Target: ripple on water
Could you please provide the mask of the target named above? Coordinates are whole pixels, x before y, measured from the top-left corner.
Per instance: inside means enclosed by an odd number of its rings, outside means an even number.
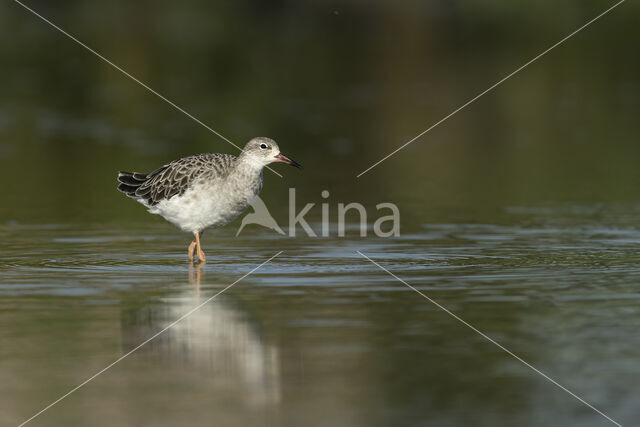
[[[552,286],[556,290],[574,286],[599,271],[637,278],[638,272],[635,266],[638,256],[631,248],[640,240],[640,229],[587,223],[576,226],[543,225],[535,226],[480,224],[424,224],[419,231],[391,239],[293,239],[270,233],[243,236],[236,240],[231,232],[220,232],[207,249],[209,261],[202,271],[206,276],[223,279],[246,273],[278,250],[286,250],[283,254],[253,274],[251,279],[261,287],[278,289],[278,292],[304,292],[317,287],[332,288],[339,292],[398,292],[403,285],[383,285],[394,279],[357,253],[362,252],[418,288],[430,291],[497,290],[511,294],[477,296],[467,295],[471,301],[495,300],[507,302],[529,297],[512,295],[515,290],[532,290]],[[16,292],[22,285],[25,292],[74,292],[67,290],[87,288],[89,293],[111,288],[134,288],[169,280],[184,280],[188,273],[184,251],[189,238],[165,228],[142,226],[133,238],[128,230],[100,227],[78,228],[65,223],[37,226],[15,225],[2,230],[13,229],[7,238],[10,251],[0,255],[0,263],[5,271],[5,286],[0,292]],[[546,215],[544,209],[534,215]]]

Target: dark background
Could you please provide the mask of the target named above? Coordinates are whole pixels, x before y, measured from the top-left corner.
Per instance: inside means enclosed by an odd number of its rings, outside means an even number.
[[[263,199],[285,206],[288,187],[296,187],[303,201],[320,201],[320,190],[331,191],[330,203],[358,201],[371,205],[390,200],[400,205],[407,226],[459,216],[461,220],[495,220],[496,212],[509,205],[561,202],[635,202],[638,198],[640,146],[637,141],[640,89],[636,3],[628,1],[405,149],[357,180],[360,172],[613,4],[593,1],[552,2],[458,1],[347,2],[325,1],[303,2],[198,1],[92,2],[29,2],[37,11],[240,146],[252,137],[262,135],[277,139],[283,151],[306,166],[303,172],[278,166],[282,180],[267,171]],[[197,152],[237,152],[237,150],[141,87],[13,2],[0,5],[0,59],[0,190],[3,195],[0,217],[4,221],[75,220],[102,221],[145,218],[145,212],[113,190],[118,169],[149,171],[170,160]]]

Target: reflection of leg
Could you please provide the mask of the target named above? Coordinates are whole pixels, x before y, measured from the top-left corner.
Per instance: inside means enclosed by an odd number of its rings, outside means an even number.
[[[198,264],[194,266],[192,262],[189,271],[189,283],[194,286],[196,296],[200,296],[200,286],[202,274],[202,270],[203,264]]]
[[[200,240],[201,232],[199,232],[195,234],[196,243],[197,251],[198,258],[200,262],[204,263],[206,262],[206,258],[204,253],[201,248]]]
[[[188,251],[188,256],[191,263],[193,263],[196,246],[196,240],[194,239],[189,246]]]

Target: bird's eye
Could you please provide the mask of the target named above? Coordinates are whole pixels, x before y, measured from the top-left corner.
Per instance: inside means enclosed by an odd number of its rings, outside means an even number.
[[[268,147],[266,144],[262,143],[261,145],[260,143],[260,148],[263,149],[269,148]]]

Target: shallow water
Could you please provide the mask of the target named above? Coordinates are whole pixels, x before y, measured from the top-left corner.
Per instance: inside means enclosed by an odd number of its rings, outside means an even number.
[[[415,232],[392,239],[291,239],[259,230],[238,239],[226,228],[204,238],[210,261],[201,268],[188,266],[184,251],[189,240],[162,223],[128,223],[116,229],[87,224],[5,225],[1,230],[6,249],[0,259],[2,271],[0,325],[3,396],[0,411],[2,425],[15,425],[160,331],[276,253],[284,252],[149,342],[38,418],[33,425],[174,425],[182,423],[228,425],[540,425],[606,425],[606,420],[356,253],[360,251],[624,425],[637,420],[638,364],[640,309],[639,228],[627,224],[625,212],[636,212],[634,206],[608,213],[606,224],[592,219],[593,210],[586,206],[537,208],[511,207],[507,213],[514,221],[510,224],[424,224]]]

